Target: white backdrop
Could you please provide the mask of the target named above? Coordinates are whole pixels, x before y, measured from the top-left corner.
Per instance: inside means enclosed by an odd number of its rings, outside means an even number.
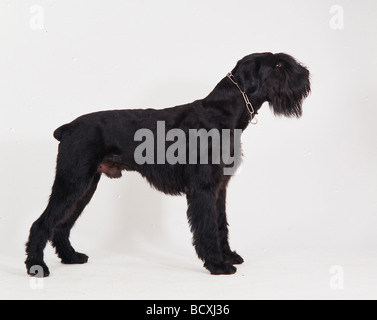
[[[377,86],[376,1],[272,1],[175,1],[171,0],[145,1],[41,1],[22,1],[0,0],[0,136],[2,177],[0,184],[0,276],[9,286],[0,296],[7,297],[14,287],[13,277],[25,282],[24,247],[30,226],[45,208],[54,176],[57,143],[51,135],[55,128],[83,114],[99,110],[127,108],[161,108],[186,103],[206,96],[243,56],[255,52],[286,52],[305,64],[311,70],[312,94],[304,103],[304,115],[300,120],[275,118],[266,104],[260,110],[258,126],[250,125],[243,135],[244,159],[241,172],[229,183],[228,212],[232,245],[249,263],[245,275],[255,272],[251,261],[272,256],[293,254],[295,262],[311,256],[311,263],[326,257],[321,272],[326,286],[331,265],[343,265],[345,278],[349,269],[355,270],[350,296],[377,296],[377,291],[363,289],[376,286],[376,277],[368,276],[360,283],[358,276],[368,268],[376,270],[377,224],[377,135],[376,116]],[[183,261],[181,265],[171,269],[178,273],[194,260],[194,269],[202,272],[201,265],[196,259],[186,218],[186,199],[167,196],[154,190],[138,175],[125,172],[121,181],[102,178],[96,194],[72,231],[73,246],[93,257],[153,255],[147,262],[153,270],[153,257],[171,253],[170,261]],[[48,264],[58,261],[47,248]],[[355,262],[360,269],[347,268],[347,263]],[[228,297],[247,298],[253,296],[249,294]],[[74,271],[87,266],[70,266]],[[298,287],[295,298],[304,293]],[[293,266],[292,279],[298,274]],[[149,297],[142,294],[129,297]],[[211,277],[203,271],[202,277]]]

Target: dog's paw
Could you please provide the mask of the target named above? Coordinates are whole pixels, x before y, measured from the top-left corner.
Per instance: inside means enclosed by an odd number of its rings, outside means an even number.
[[[211,273],[213,275],[229,275],[234,274],[237,270],[238,269],[231,264],[227,262],[209,263],[205,262],[204,267],[208,269]]]
[[[67,257],[63,259],[63,257],[61,260],[63,264],[83,264],[88,262],[88,256],[82,253],[76,252],[75,253],[71,255],[71,256],[67,258]]]
[[[232,264],[242,264],[244,261],[244,259],[234,251],[227,252],[229,253],[224,254],[224,260],[229,263]]]
[[[48,277],[50,274],[49,268],[47,266],[43,261],[38,261],[40,262],[34,261],[26,261],[25,264],[26,264],[27,272],[30,276],[34,276],[38,278]]]

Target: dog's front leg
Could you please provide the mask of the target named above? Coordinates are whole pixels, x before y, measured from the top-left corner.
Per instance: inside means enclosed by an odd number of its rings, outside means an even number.
[[[243,258],[234,251],[233,252],[230,248],[228,237],[228,225],[226,213],[226,190],[229,179],[224,178],[218,190],[217,194],[218,194],[216,202],[217,217],[217,221],[219,238],[220,247],[224,260],[232,264],[241,264],[244,262]]]
[[[193,244],[196,250],[198,257],[204,261],[204,266],[213,274],[231,274],[235,273],[237,269],[230,263],[224,260],[222,253],[219,246],[219,239],[218,228],[216,218],[216,188],[196,188],[190,190],[187,195],[188,205],[188,217],[193,235]]]

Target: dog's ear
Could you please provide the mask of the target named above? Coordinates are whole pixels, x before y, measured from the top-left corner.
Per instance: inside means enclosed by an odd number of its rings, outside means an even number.
[[[232,73],[240,86],[245,93],[251,94],[257,91],[260,85],[258,73],[260,67],[260,63],[251,55],[245,57],[239,61],[236,66],[232,71]]]

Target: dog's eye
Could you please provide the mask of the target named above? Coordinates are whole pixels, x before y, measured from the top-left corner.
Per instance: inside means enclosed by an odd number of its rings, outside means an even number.
[[[281,68],[283,66],[282,62],[277,62],[275,66],[275,68]]]

